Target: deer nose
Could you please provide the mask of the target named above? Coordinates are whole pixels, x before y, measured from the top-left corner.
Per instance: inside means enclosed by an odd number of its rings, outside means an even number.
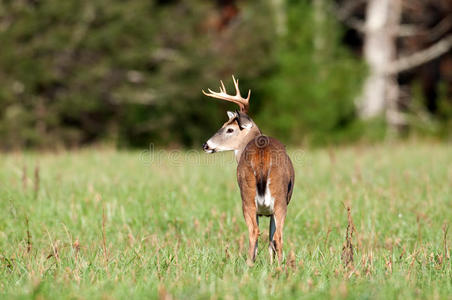
[[[205,143],[202,145],[204,151],[205,150],[209,150],[209,145],[208,147],[207,143]]]

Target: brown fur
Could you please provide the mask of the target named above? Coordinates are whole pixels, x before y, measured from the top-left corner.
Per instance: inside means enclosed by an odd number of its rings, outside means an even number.
[[[255,247],[259,233],[259,229],[256,217],[257,213],[255,198],[258,191],[257,186],[259,180],[264,180],[271,183],[268,186],[274,199],[274,214],[276,229],[274,237],[274,247],[278,255],[278,261],[281,262],[282,258],[283,234],[283,228],[287,210],[287,206],[290,201],[293,189],[294,179],[294,170],[290,159],[287,154],[284,146],[277,140],[273,138],[260,135],[256,137],[248,143],[243,152],[237,168],[237,178],[241,193],[243,212],[249,232],[249,256],[254,262],[255,258]]]

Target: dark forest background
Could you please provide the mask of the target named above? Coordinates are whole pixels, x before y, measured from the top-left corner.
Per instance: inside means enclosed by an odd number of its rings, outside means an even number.
[[[365,18],[365,1],[295,1],[269,0],[265,1],[201,0],[182,1],[144,0],[123,1],[115,0],[1,0],[0,5],[0,148],[6,150],[26,148],[70,148],[105,142],[120,147],[142,147],[152,143],[162,146],[200,146],[226,119],[226,110],[236,109],[233,105],[210,99],[201,94],[202,89],[217,89],[221,78],[231,90],[231,73],[239,78],[242,91],[252,90],[250,115],[266,134],[274,135],[286,143],[312,145],[344,143],[363,140],[372,141],[387,137],[389,128],[393,126],[384,115],[362,118],[356,103],[369,70],[363,54],[364,33],[359,29],[359,20]],[[452,93],[452,58],[449,50],[414,67],[402,71],[395,77],[401,91],[397,104],[404,117],[404,122],[395,127],[399,136],[418,134],[451,139]],[[434,44],[451,33],[452,5],[447,1],[410,1],[420,5],[402,11],[402,20],[414,25],[414,34],[396,39],[399,53],[411,53]],[[426,42],[426,38],[440,25],[444,28],[437,37]]]

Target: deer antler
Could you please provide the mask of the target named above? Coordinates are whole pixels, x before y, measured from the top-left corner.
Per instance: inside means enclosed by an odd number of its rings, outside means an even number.
[[[231,95],[227,94],[225,87],[222,81],[220,80],[221,85],[220,88],[220,92],[215,92],[210,89],[208,89],[209,93],[207,93],[203,90],[202,89],[203,94],[209,97],[215,98],[235,103],[239,105],[241,113],[242,112],[247,113],[249,108],[249,100],[251,91],[249,90],[247,98],[244,98],[241,96],[238,84],[238,79],[236,80],[233,74],[232,77],[236,91],[236,95]]]

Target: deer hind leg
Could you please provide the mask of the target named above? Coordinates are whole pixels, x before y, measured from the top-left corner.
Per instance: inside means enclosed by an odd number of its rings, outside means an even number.
[[[281,209],[276,211],[275,212],[274,216],[275,220],[275,224],[276,226],[275,233],[273,238],[273,242],[276,249],[275,249],[278,256],[278,264],[282,264],[282,258],[283,254],[282,250],[283,244],[283,231],[284,223],[286,215],[286,211],[285,209]]]
[[[275,258],[276,249],[274,239],[275,230],[276,230],[274,215],[272,215],[270,216],[269,229],[269,248],[268,246],[269,251],[271,264],[273,264],[274,256]]]
[[[251,212],[245,213],[245,221],[247,225],[249,233],[249,259],[253,262],[255,261],[257,253],[258,241],[259,231],[258,222],[258,218],[254,210],[253,212]]]
[[[256,240],[254,250],[254,261],[257,255],[258,248],[258,244],[259,228],[259,217],[260,216],[256,215],[256,219],[257,227],[258,231]]]

